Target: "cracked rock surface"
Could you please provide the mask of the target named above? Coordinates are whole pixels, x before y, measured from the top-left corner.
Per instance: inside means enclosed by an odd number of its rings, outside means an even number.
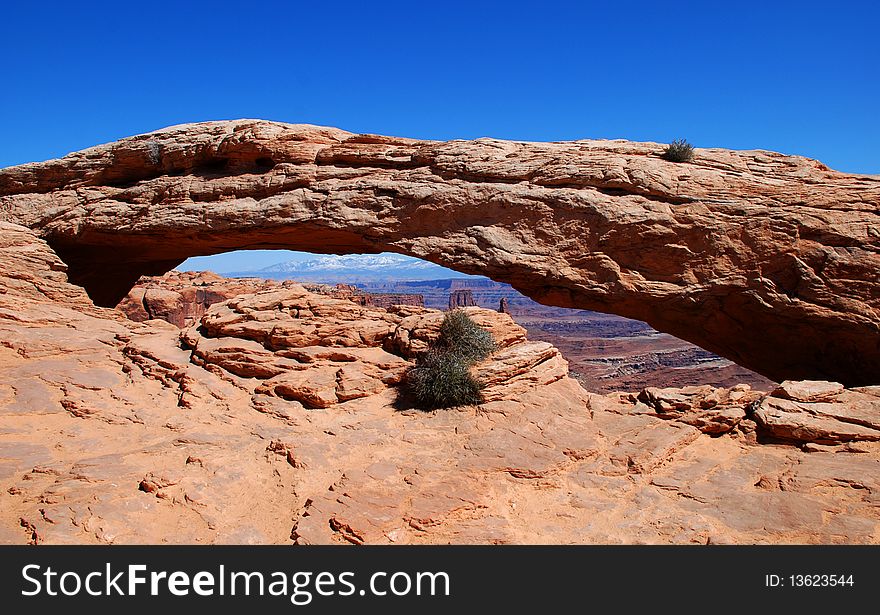
[[[208,306],[197,322],[181,328],[163,320],[131,321],[118,311],[95,306],[81,288],[67,282],[65,265],[38,232],[21,225],[0,222],[0,542],[48,544],[93,543],[398,543],[880,543],[880,395],[875,387],[849,388],[827,381],[787,381],[768,394],[743,387],[658,389],[601,396],[584,391],[567,373],[567,363],[550,344],[529,341],[506,314],[465,307],[493,335],[500,350],[473,369],[487,384],[485,404],[429,413],[396,406],[399,374],[436,334],[443,313],[414,306],[383,309],[309,291],[295,284],[238,294]]]

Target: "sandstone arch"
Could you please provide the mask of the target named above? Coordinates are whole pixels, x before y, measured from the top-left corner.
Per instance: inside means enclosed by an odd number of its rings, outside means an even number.
[[[823,378],[854,385],[880,383],[880,177],[837,173],[812,160],[762,151],[699,150],[693,164],[676,164],[661,160],[662,145],[619,141],[528,143],[493,140],[434,142],[347,133],[337,129],[247,120],[177,126],[71,154],[61,159],[0,170],[0,220],[30,227],[46,239],[68,265],[70,280],[85,287],[96,304],[113,306],[142,274],[160,274],[191,256],[252,248],[290,248],[320,253],[399,252],[505,282],[542,303],[604,311],[635,318],[715,352],[774,379]]]

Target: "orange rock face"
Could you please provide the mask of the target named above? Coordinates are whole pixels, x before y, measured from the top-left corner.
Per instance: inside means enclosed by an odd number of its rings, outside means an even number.
[[[239,295],[274,288],[289,288],[293,282],[254,278],[225,278],[211,272],[180,272],[173,270],[162,276],[141,278],[116,307],[132,320],[141,322],[152,319],[160,319],[180,327],[190,326],[198,322],[209,306]],[[390,308],[399,305],[424,306],[423,296],[391,293],[376,294],[363,292],[355,286],[345,285],[307,284],[303,287],[312,292],[352,301],[360,305]]]
[[[160,320],[133,322],[114,310],[95,307],[81,289],[67,282],[63,264],[32,230],[0,222],[0,542],[48,544],[91,543],[395,543],[879,543],[880,397],[872,386],[852,390],[830,382],[786,382],[769,394],[742,387],[666,389],[602,396],[586,392],[568,376],[566,362],[550,344],[530,341],[508,315],[473,307],[464,309],[493,334],[499,351],[473,369],[486,385],[483,405],[427,413],[397,404],[399,375],[438,333],[442,312],[407,305],[387,310],[312,292],[294,283],[247,293],[209,306],[197,324],[181,328]]]
[[[198,322],[209,306],[244,293],[253,292],[282,284],[270,280],[256,279],[229,279],[210,272],[181,272],[173,271],[158,278],[143,278],[116,307],[132,320],[140,322],[152,319],[160,319],[180,327],[190,326]]]
[[[698,151],[694,164],[678,165],[659,160],[660,145],[613,142],[530,144],[488,141],[437,143],[354,135],[331,129],[242,121],[177,127],[72,155],[64,160],[0,170],[0,543],[100,543],[880,543],[880,394],[877,389],[877,178],[834,173],[815,162],[763,152]],[[641,319],[770,374],[782,383],[771,392],[702,386],[600,395],[586,391],[569,376],[566,361],[551,343],[531,341],[507,314],[475,307],[462,308],[492,333],[498,351],[472,369],[485,386],[483,404],[434,412],[410,409],[398,395],[402,374],[437,335],[444,313],[411,305],[380,307],[286,283],[260,286],[198,274],[154,280],[129,296],[126,310],[142,323],[92,302],[116,304],[144,273],[164,273],[186,256],[257,246],[343,252],[394,249],[472,273],[487,273],[548,302],[611,311]]]
[[[475,306],[476,304],[472,294],[472,291],[468,289],[461,289],[457,290],[451,290],[449,298],[449,309],[461,307]]]
[[[62,159],[0,170],[0,220],[30,228],[63,258],[73,282],[82,285],[99,305],[115,306],[143,274],[163,274],[187,257],[246,248],[291,248],[322,253],[395,251],[420,257],[463,272],[487,275],[547,304],[609,312],[639,320],[730,359],[775,381],[810,379],[837,381],[849,386],[878,384],[880,363],[880,178],[838,173],[813,160],[761,151],[696,150],[693,162],[680,164],[662,160],[663,144],[611,141],[532,143],[493,140],[434,142],[350,133],[331,128],[240,120],[178,126],[75,153]]]

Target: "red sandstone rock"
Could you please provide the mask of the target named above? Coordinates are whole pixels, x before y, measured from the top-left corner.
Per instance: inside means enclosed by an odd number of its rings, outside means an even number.
[[[261,245],[338,253],[392,250],[505,282],[542,303],[610,312],[639,320],[728,358],[773,379],[826,379],[852,386],[877,384],[880,367],[880,178],[836,172],[813,160],[763,151],[698,150],[692,163],[676,164],[662,159],[663,144],[614,141],[531,143],[482,139],[447,143],[353,134],[332,128],[239,120],[177,126],[71,154],[62,159],[0,170],[0,220],[34,229],[67,263],[73,282],[83,285],[100,305],[115,305],[143,274],[163,274],[187,257]]]
[[[485,385],[483,396],[487,402],[505,399],[516,399],[517,395],[568,377],[568,365],[557,349],[545,342],[525,342],[509,346],[497,352],[487,360],[477,365],[473,371],[478,380]]]
[[[206,368],[217,367],[239,377],[263,380],[254,392],[299,402],[308,408],[325,408],[354,399],[376,395],[401,382],[404,371],[413,364],[407,360],[424,351],[437,336],[444,314],[436,310],[396,306],[391,310],[355,304],[349,300],[311,293],[301,286],[287,283],[284,288],[273,288],[253,294],[242,295],[209,308],[198,325],[182,332],[181,343],[193,351],[193,362]],[[471,306],[467,311],[476,322],[489,330],[501,350],[475,367],[474,373],[486,386],[484,395],[487,402],[514,397],[526,391],[568,377],[567,364],[556,349],[544,342],[526,342],[523,329],[514,324],[509,316]]]
[[[845,389],[843,385],[834,382],[812,381],[803,381],[799,382],[785,381],[778,388],[773,391],[773,395],[776,397],[802,402],[809,402],[828,401],[832,400]]]
[[[752,402],[761,398],[763,394],[752,392],[747,385],[739,385],[730,389],[716,388],[709,386],[695,386],[678,389],[666,388],[662,389],[646,388],[638,396],[639,403],[634,411],[642,411],[666,419],[671,419],[697,427],[700,431],[710,434],[722,434],[735,428],[746,415],[746,407]]]
[[[444,313],[437,310],[402,308],[396,313],[403,317],[387,343],[390,349],[407,358],[412,358],[428,349],[429,344],[439,336],[440,326],[444,318]],[[512,320],[509,315],[475,307],[461,308],[479,325],[487,329],[492,333],[496,346],[500,349],[526,341],[526,331]]]
[[[477,305],[475,301],[471,289],[458,289],[450,291],[448,307],[451,310],[457,308],[475,306]]]
[[[151,319],[161,319],[180,327],[188,327],[199,321],[209,306],[239,295],[268,289],[288,287],[296,282],[278,281],[254,278],[225,278],[210,272],[179,272],[175,270],[162,276],[141,278],[138,283],[116,307],[134,321],[141,322]],[[311,292],[352,301],[359,305],[389,308],[399,305],[424,306],[423,298],[419,295],[391,294],[376,294],[366,293],[354,286],[339,284],[333,286],[322,284],[306,284],[305,288]]]
[[[363,306],[379,307],[387,309],[402,305],[424,307],[424,299],[422,295],[418,294],[386,293],[367,293],[355,286],[344,284],[337,284],[333,286],[322,284],[303,284],[304,288],[310,291],[328,295],[333,297],[347,299]]]
[[[277,281],[257,279],[228,279],[210,272],[182,272],[172,271],[162,276],[154,278],[144,277],[116,307],[122,311],[131,319],[140,322],[150,319],[161,319],[180,327],[190,326],[199,320],[209,306],[238,295],[280,285]]]
[[[396,306],[407,305],[405,306],[424,307],[424,299],[422,295],[416,294],[377,293],[370,293],[363,296],[366,305],[390,309]]]
[[[0,222],[0,542],[58,544],[207,543],[395,543],[876,543],[880,534],[880,439],[855,440],[878,432],[878,387],[847,389],[828,383],[785,383],[768,396],[740,388],[653,389],[642,396],[589,394],[566,374],[564,360],[546,343],[530,342],[506,314],[465,307],[498,341],[499,352],[473,369],[490,383],[484,405],[428,413],[395,409],[395,378],[436,334],[443,313],[412,306],[384,310],[313,293],[293,284],[236,297],[208,307],[203,326],[182,329],[160,320],[135,323],[114,310],[94,307],[80,288],[66,282],[65,265],[34,230]],[[725,407],[751,414],[721,435],[706,435],[699,420]]]
[[[853,390],[832,387],[835,383],[827,383],[821,388],[812,383],[784,383],[790,386],[780,388],[787,396],[798,390],[798,396],[812,397],[820,395],[820,400],[810,401],[798,401],[778,397],[779,393],[774,391],[774,396],[765,398],[754,410],[754,417],[759,426],[774,436],[803,442],[832,443],[867,440],[880,441],[880,398]]]

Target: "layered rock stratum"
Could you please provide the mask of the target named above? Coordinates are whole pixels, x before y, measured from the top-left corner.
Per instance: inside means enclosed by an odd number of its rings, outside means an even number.
[[[288,288],[294,283],[258,278],[226,278],[209,271],[179,272],[175,270],[163,276],[142,278],[116,306],[130,319],[139,322],[154,319],[163,320],[180,327],[197,324],[209,306],[242,294],[251,293],[272,288]],[[350,300],[361,305],[388,308],[399,305],[425,307],[422,295],[398,293],[367,293],[352,285],[344,284],[331,285],[308,283],[302,286],[312,292]]]
[[[657,158],[661,146],[615,142],[527,144],[492,141],[437,143],[352,135],[332,129],[242,121],[178,127],[46,162],[0,172],[0,543],[92,543],[875,543],[880,542],[880,389],[876,386],[877,178],[837,174],[812,161],[766,153],[698,150],[695,165],[674,166]],[[287,282],[270,287],[198,276],[202,289],[175,281],[141,305],[140,323],[98,304],[121,299],[142,273],[163,273],[185,256],[256,246],[340,251],[394,249],[470,272],[482,267],[540,299],[613,311],[673,327],[690,323],[691,334],[782,377],[773,391],[702,386],[594,394],[569,377],[566,360],[551,343],[531,341],[507,314],[475,307],[463,308],[492,334],[499,350],[472,369],[485,384],[483,404],[433,412],[414,410],[399,391],[404,371],[437,335],[443,313],[416,305],[380,307]],[[849,375],[804,380],[804,373]]]
[[[877,176],[838,173],[813,160],[769,152],[698,149],[692,163],[672,163],[661,158],[662,144],[613,141],[534,143],[488,140],[438,142],[349,133],[338,129],[250,120],[182,125],[74,153],[61,159],[0,170],[0,220],[33,229],[69,265],[69,274],[99,305],[114,306],[144,274],[163,274],[188,257],[246,248],[291,248],[320,253],[395,251],[506,282],[541,303],[620,314],[694,343],[772,379],[826,379],[854,386],[877,384],[880,367],[880,181]]]

